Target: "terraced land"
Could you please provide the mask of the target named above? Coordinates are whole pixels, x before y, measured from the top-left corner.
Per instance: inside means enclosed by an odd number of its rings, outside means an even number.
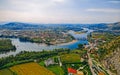
[[[56,75],[54,73],[43,67],[36,63],[32,62],[31,63],[27,63],[14,66],[10,68],[13,72],[17,73],[17,75]]]

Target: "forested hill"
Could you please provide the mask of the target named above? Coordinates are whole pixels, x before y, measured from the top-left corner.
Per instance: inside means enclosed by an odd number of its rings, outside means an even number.
[[[89,28],[99,32],[108,32],[116,35],[120,35],[120,22],[115,22],[117,23],[106,23],[96,24],[90,25],[90,27]]]
[[[110,30],[120,30],[120,22],[115,22],[117,23],[113,23],[107,24],[107,25]]]

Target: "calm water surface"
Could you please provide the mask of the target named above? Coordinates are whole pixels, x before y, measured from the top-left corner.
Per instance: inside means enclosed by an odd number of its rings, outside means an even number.
[[[77,41],[73,43],[67,43],[59,45],[52,45],[48,46],[44,44],[40,44],[28,42],[22,42],[18,40],[20,39],[16,38],[9,38],[12,40],[12,44],[16,46],[16,48],[17,48],[15,52],[10,52],[2,54],[0,54],[0,58],[3,57],[9,56],[10,55],[14,55],[22,51],[42,51],[43,49],[46,50],[51,50],[61,48],[65,48],[74,49],[78,47],[78,44],[88,44],[88,41],[85,39],[87,39],[87,35],[91,32],[92,32],[92,30],[87,29],[83,29],[88,31],[88,32],[81,34],[76,34],[74,33],[76,32],[72,31],[67,32],[77,39]]]

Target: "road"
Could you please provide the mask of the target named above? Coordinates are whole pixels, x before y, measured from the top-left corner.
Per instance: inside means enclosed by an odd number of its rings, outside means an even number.
[[[99,68],[100,67],[95,65],[99,65],[97,64],[99,63],[93,64],[93,61],[96,61],[94,60],[90,57],[90,50],[94,49],[96,46],[97,45],[96,41],[96,39],[94,43],[89,43],[89,45],[85,47],[89,50],[87,52],[88,58],[88,62],[92,75],[97,75],[99,73],[95,74],[97,73],[94,71],[102,72],[106,75],[104,71],[103,70]],[[94,68],[93,69],[93,67],[94,67]]]
[[[89,44],[89,48],[90,47],[87,52],[88,58],[88,64],[90,68],[92,75],[96,75],[92,67],[93,66],[92,57],[91,59],[89,51],[94,48],[92,44]]]

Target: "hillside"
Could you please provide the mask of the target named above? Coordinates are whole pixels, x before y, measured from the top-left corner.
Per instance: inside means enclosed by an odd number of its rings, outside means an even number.
[[[116,73],[118,75],[120,75],[120,67],[119,69],[120,65],[120,62],[119,64],[120,60],[120,36],[119,36],[115,38],[109,42],[105,43],[104,45],[100,47],[99,52],[100,60],[102,60],[102,62],[107,69],[111,70],[111,72]]]

